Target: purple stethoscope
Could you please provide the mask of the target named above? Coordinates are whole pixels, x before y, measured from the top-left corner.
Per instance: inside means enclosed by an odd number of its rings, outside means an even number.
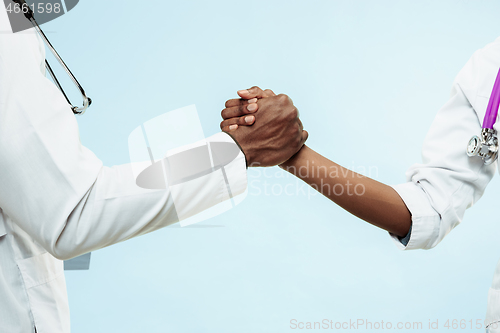
[[[500,70],[499,70],[487,108],[483,123],[481,134],[480,136],[473,136],[470,140],[467,147],[467,154],[469,157],[478,156],[482,158],[485,165],[490,165],[497,159],[499,147],[496,130],[493,127],[496,121],[500,104]]]

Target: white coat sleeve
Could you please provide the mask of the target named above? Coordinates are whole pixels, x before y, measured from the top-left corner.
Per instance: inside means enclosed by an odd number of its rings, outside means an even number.
[[[153,231],[178,221],[178,208],[187,217],[229,198],[227,194],[227,184],[231,185],[232,196],[236,196],[246,189],[246,167],[244,155],[240,151],[237,157],[225,168],[226,178],[218,171],[204,176],[204,182],[176,186],[178,202],[174,203],[170,190],[149,190],[138,187],[130,165],[104,167],[99,159],[80,143],[77,123],[65,99],[56,87],[43,75],[44,48],[32,31],[15,34],[0,34],[0,206],[5,213],[37,242],[56,258],[67,259]],[[211,141],[234,142],[226,133],[220,133],[206,140]]]
[[[412,216],[412,227],[410,237],[406,247],[396,235],[391,235],[398,247],[402,249],[429,249],[435,246],[455,227],[462,221],[466,209],[470,207],[480,198],[495,172],[497,162],[486,167],[479,157],[469,158],[466,153],[467,143],[473,135],[479,135],[488,100],[499,67],[500,43],[497,41],[476,52],[459,74],[453,85],[450,99],[438,112],[425,139],[422,150],[423,163],[413,165],[407,172],[407,183],[393,186],[405,203]]]

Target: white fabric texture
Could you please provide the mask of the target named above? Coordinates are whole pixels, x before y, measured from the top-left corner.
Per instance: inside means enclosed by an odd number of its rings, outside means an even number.
[[[175,223],[178,219],[170,190],[148,190],[138,187],[130,165],[104,167],[99,159],[80,143],[77,123],[66,101],[54,84],[45,77],[44,65],[45,47],[33,29],[12,35],[4,7],[0,6],[0,110],[0,216],[0,332],[19,333],[33,332],[36,326],[37,333],[66,333],[70,331],[69,314],[62,260],[67,259],[141,235]],[[226,200],[227,186],[221,172],[206,176],[206,183],[201,186],[178,185],[176,190],[187,202],[181,203],[184,215],[191,215]],[[226,174],[231,183],[231,191],[234,196],[244,192],[247,186],[245,157],[241,152],[226,168]],[[206,140],[219,142],[234,142],[226,133],[219,133]]]

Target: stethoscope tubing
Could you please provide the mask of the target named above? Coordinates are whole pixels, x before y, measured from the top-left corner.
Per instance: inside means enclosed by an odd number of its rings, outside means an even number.
[[[492,129],[497,119],[499,106],[500,106],[500,69],[499,69],[489,101],[486,111],[483,123],[483,129]]]
[[[72,109],[73,113],[81,115],[85,112],[92,102],[90,98],[86,94],[83,88],[78,81],[69,68],[52,45],[34,18],[34,14],[30,7],[26,4],[25,0],[11,0],[18,4],[22,9],[25,17],[30,21],[37,32],[51,51],[54,56],[66,72],[80,92],[82,96],[83,100],[83,106],[81,107],[74,106],[70,101],[60,83],[57,79],[52,69],[47,60],[45,60],[45,66],[50,75]]]
[[[83,100],[83,107],[79,107],[73,106],[56,77],[50,66],[46,60],[46,66],[49,73],[54,80],[56,84],[63,94],[64,96],[71,106],[72,109],[75,114],[83,114],[89,106],[91,102],[90,98],[88,98],[83,88],[78,81],[69,68],[65,63],[62,58],[55,49],[39,26],[35,19],[31,16],[30,21],[38,33],[42,38],[54,56],[66,72],[80,92],[82,96]]]

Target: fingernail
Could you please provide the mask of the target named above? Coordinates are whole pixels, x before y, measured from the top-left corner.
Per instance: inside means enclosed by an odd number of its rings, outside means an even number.
[[[246,90],[240,90],[239,89],[238,94],[245,94],[249,93],[249,91],[245,89]]]
[[[257,104],[251,104],[247,106],[247,110],[251,112],[253,112],[257,110]]]
[[[249,124],[253,122],[255,118],[254,116],[248,116],[246,117],[245,118],[245,122]]]
[[[238,128],[238,125],[230,125],[229,128],[229,130],[234,130]]]
[[[257,101],[257,98],[252,98],[254,99],[248,100],[249,105],[250,104],[253,103],[257,103],[258,99]]]

